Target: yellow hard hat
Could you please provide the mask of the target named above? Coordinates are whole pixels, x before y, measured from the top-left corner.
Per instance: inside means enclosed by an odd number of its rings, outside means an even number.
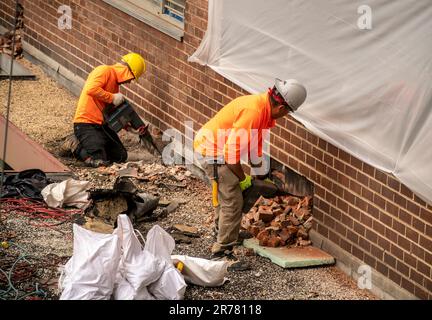
[[[128,64],[128,65],[136,80],[138,80],[141,75],[145,72],[146,68],[146,64],[144,59],[140,54],[134,53],[129,53],[122,57],[122,61]]]

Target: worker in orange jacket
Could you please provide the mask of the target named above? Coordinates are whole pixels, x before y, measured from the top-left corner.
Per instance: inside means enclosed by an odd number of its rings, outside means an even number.
[[[276,120],[285,116],[290,112],[296,111],[305,101],[307,94],[305,87],[294,79],[284,81],[276,79],[274,87],[264,94],[242,96],[235,99],[224,107],[209,121],[199,130],[194,140],[195,158],[205,171],[210,180],[217,179],[217,195],[218,201],[216,205],[215,218],[216,241],[211,248],[213,259],[225,258],[236,259],[232,253],[233,247],[239,243],[239,233],[242,216],[243,198],[243,191],[252,186],[252,177],[244,172],[240,161],[246,155],[249,160],[252,152],[255,152],[258,159],[262,156],[263,131],[274,127]],[[261,173],[258,178],[264,178],[266,173]]]
[[[129,53],[122,58],[122,62],[114,65],[104,65],[96,67],[89,75],[81,94],[76,111],[74,121],[74,133],[79,142],[79,146],[75,152],[76,156],[90,166],[96,167],[105,166],[113,162],[124,162],[127,158],[127,152],[117,134],[104,123],[103,111],[110,103],[116,107],[120,105],[124,102],[125,98],[119,91],[119,85],[130,83],[133,80],[138,80],[145,71],[146,66],[145,61],[142,56],[136,53]]]

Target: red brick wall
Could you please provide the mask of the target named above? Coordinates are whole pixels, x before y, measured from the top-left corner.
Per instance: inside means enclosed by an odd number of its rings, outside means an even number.
[[[131,50],[142,53],[148,62],[148,70],[140,84],[132,84],[125,92],[128,98],[143,107],[142,111],[147,120],[162,129],[173,127],[183,132],[183,121],[194,120],[196,130],[206,122],[213,114],[232,99],[246,92],[206,67],[188,63],[187,58],[194,52],[203,36],[207,25],[207,0],[187,0],[184,42],[180,42],[98,0],[50,0],[21,0],[25,8],[26,26],[25,40],[73,72],[84,78],[96,65],[116,62],[121,55]],[[432,280],[431,275],[432,253],[432,205],[427,205],[393,177],[368,165],[310,133],[290,117],[281,121],[272,133],[272,156],[314,183],[316,192],[314,203],[317,231],[407,290],[421,298],[432,299]],[[70,5],[73,11],[73,30],[60,31],[57,27],[57,8],[62,4]],[[0,4],[0,25],[11,28],[13,0],[2,0]]]

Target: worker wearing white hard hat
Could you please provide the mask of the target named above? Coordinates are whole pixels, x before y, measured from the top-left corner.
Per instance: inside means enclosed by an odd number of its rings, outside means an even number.
[[[262,158],[262,132],[275,126],[276,120],[285,116],[291,112],[295,112],[306,100],[307,93],[305,87],[295,79],[284,80],[276,79],[274,86],[265,93],[238,97],[225,106],[199,130],[194,140],[194,147],[196,160],[202,167],[212,182],[213,190],[213,204],[215,208],[215,223],[216,241],[211,248],[213,258],[226,257],[231,258],[233,246],[241,241],[240,226],[242,216],[243,192],[252,186],[252,177],[244,172],[240,162],[246,152],[250,155],[255,147],[257,156]],[[258,143],[254,144],[253,132],[258,132],[256,136]],[[256,177],[257,179],[265,179],[265,174]],[[243,136],[240,132],[244,132]]]

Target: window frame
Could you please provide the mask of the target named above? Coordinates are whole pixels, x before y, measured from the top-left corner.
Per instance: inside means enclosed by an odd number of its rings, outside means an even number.
[[[106,3],[122,11],[138,20],[143,22],[160,31],[174,38],[179,41],[183,41],[184,31],[184,22],[181,22],[167,14],[162,13],[165,6],[166,0],[162,0],[160,6],[155,4],[150,0],[146,0],[143,4],[136,4],[136,0],[102,0]]]

